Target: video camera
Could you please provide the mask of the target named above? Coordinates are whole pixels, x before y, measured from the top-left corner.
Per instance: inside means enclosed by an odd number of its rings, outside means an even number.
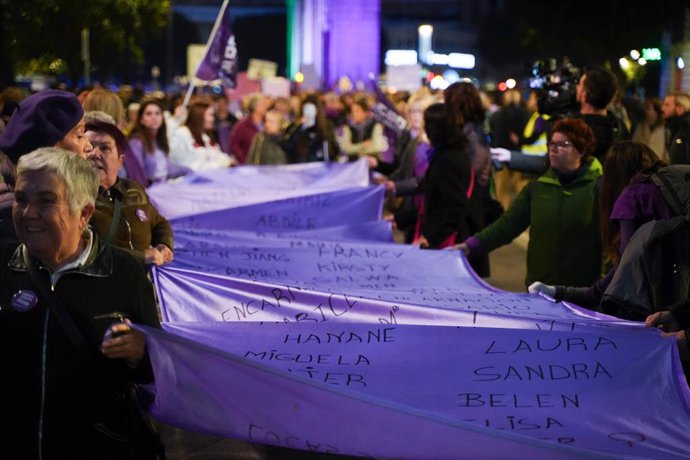
[[[567,58],[563,58],[561,65],[559,66],[556,59],[551,58],[544,60],[538,60],[532,66],[531,70],[530,87],[538,91],[538,105],[539,113],[559,118],[568,116],[578,112],[578,104],[576,98],[576,89],[581,73],[580,69],[573,66]]]

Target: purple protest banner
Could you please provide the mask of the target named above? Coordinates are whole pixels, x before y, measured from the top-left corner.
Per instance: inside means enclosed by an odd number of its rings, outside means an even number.
[[[480,327],[497,327],[548,330],[578,330],[583,327],[606,327],[627,322],[565,304],[556,304],[542,296],[505,292],[488,286],[472,272],[466,260],[456,251],[423,251],[409,245],[289,239],[263,239],[255,244],[215,239],[211,242],[187,241],[184,248],[176,251],[176,260],[168,266],[155,268],[153,274],[164,320],[175,322],[215,321],[314,322],[340,321],[403,324],[450,324]]]
[[[398,458],[686,458],[690,437],[690,400],[674,340],[662,338],[656,330],[536,295],[504,292],[487,285],[473,273],[459,251],[428,251],[378,240],[363,233],[380,222],[383,188],[306,189],[326,176],[308,167],[297,173],[276,170],[268,182],[281,183],[281,177],[294,179],[294,195],[267,182],[260,171],[198,176],[185,181],[187,197],[225,188],[254,197],[230,201],[221,193],[207,202],[209,212],[179,216],[171,221],[178,239],[173,264],[151,270],[162,312],[164,331],[144,329],[156,379],[153,414],[163,421],[185,429],[297,449],[373,457]],[[262,187],[269,188],[273,202],[256,203]],[[329,240],[327,236],[352,237],[350,241]]]
[[[234,88],[236,83],[237,63],[237,49],[233,32],[231,26],[232,22],[227,0],[225,0],[222,5],[207,44],[207,48],[205,54],[200,63],[195,74],[196,78],[206,81],[210,81],[220,79],[227,88]]]
[[[156,401],[152,411],[158,419],[185,429],[304,450],[387,458],[574,458],[585,457],[665,459],[686,458],[690,443],[689,390],[684,388],[674,340],[660,338],[657,331],[640,328],[593,329],[568,332],[409,325],[331,323],[327,324],[215,323],[164,324],[167,332],[145,329],[156,378]]]
[[[340,226],[336,226],[292,232],[257,232],[230,230],[178,228],[175,232],[175,250],[182,250],[205,249],[213,247],[242,246],[257,246],[257,240],[262,241],[261,246],[296,246],[300,240],[307,244],[319,240],[339,241],[348,242],[363,241],[387,243],[393,243],[393,236],[390,223],[383,221],[372,221]]]
[[[220,170],[202,172],[187,176],[180,181],[156,185],[146,191],[160,213],[169,219],[181,216],[274,200],[354,187],[365,187],[369,185],[369,171],[365,159],[357,162],[343,164],[318,162],[295,165],[269,166],[244,166]]]
[[[174,230],[185,228],[233,229],[260,232],[291,232],[316,229],[326,227],[339,226],[349,223],[359,223],[380,220],[384,195],[384,186],[357,188],[305,195],[268,202],[236,207],[169,219]]]

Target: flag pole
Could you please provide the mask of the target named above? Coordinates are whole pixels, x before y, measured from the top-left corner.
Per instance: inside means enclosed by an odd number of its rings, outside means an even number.
[[[195,88],[194,81],[200,66],[209,50],[210,45],[214,37],[221,22],[228,4],[229,0],[224,0],[220,10],[206,44],[205,51],[201,60],[197,64],[194,74],[192,77],[190,84],[183,103],[183,107],[187,107],[190,101],[193,92]]]

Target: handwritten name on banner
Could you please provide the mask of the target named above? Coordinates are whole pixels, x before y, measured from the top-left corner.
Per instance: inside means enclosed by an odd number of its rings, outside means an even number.
[[[239,168],[186,178],[179,184],[154,188],[152,193],[164,203],[176,235],[175,262],[152,270],[165,331],[144,328],[156,377],[154,414],[165,422],[192,430],[303,450],[385,458],[449,458],[687,458],[690,441],[690,396],[679,361],[675,341],[642,326],[532,294],[504,292],[487,285],[473,273],[458,251],[429,251],[391,243],[391,226],[380,221],[384,188],[351,183],[329,188],[332,180],[367,176],[367,168],[299,165],[282,169]]]
[[[282,199],[269,203],[260,203],[178,217],[170,220],[173,230],[189,228],[196,229],[231,229],[262,232],[295,232],[342,225],[349,222],[358,223],[380,220],[384,193],[383,187],[366,187],[319,193]]]
[[[251,441],[307,449],[306,442],[319,451],[392,458],[488,458],[505,457],[570,458],[599,455],[621,458],[685,458],[690,441],[687,390],[679,391],[673,378],[655,380],[653,392],[645,385],[629,385],[640,380],[640,368],[647,375],[674,375],[673,361],[665,358],[673,351],[673,340],[659,340],[657,332],[638,328],[569,332],[493,329],[490,334],[481,329],[441,326],[354,324],[276,324],[271,327],[247,323],[167,323],[164,332],[147,330],[156,374],[158,397],[154,414],[164,420],[175,421],[189,429],[214,432]],[[663,417],[639,417],[640,412],[654,414],[663,411]],[[368,426],[367,430],[341,429],[345,426]],[[185,410],[204,416],[188,418]]]
[[[474,275],[456,251],[423,251],[413,247],[395,244],[265,238],[260,246],[235,239],[216,239],[207,247],[190,242],[176,252],[176,260],[170,265],[153,271],[164,318],[168,321],[206,321],[325,322],[333,319],[398,324],[448,324],[481,327],[517,327],[545,330],[573,330],[582,326],[603,327],[622,322],[609,317],[562,304],[555,304],[540,296],[499,291],[488,287]],[[349,305],[343,299],[356,299],[356,305]],[[426,267],[418,271],[413,267]]]

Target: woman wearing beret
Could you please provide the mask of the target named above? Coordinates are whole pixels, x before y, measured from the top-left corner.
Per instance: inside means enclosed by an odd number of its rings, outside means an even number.
[[[0,167],[6,171],[13,170],[13,165],[23,155],[41,147],[57,146],[86,158],[92,147],[84,135],[85,124],[83,118],[84,113],[81,105],[75,95],[66,91],[56,90],[46,90],[34,94],[22,101],[15,110],[7,125],[0,135],[0,152],[6,154],[6,158],[0,161]],[[16,241],[12,220],[7,213],[9,208],[4,206],[5,217],[0,216],[0,241]],[[10,173],[3,173],[2,202],[8,203],[13,200],[14,179]]]
[[[91,149],[91,145],[85,137],[84,132],[85,127],[83,117],[84,111],[76,96],[70,92],[59,90],[45,90],[32,95],[22,101],[12,115],[5,129],[0,136],[0,150],[8,156],[15,164],[20,156],[41,147],[56,146],[73,152],[85,158]]]

